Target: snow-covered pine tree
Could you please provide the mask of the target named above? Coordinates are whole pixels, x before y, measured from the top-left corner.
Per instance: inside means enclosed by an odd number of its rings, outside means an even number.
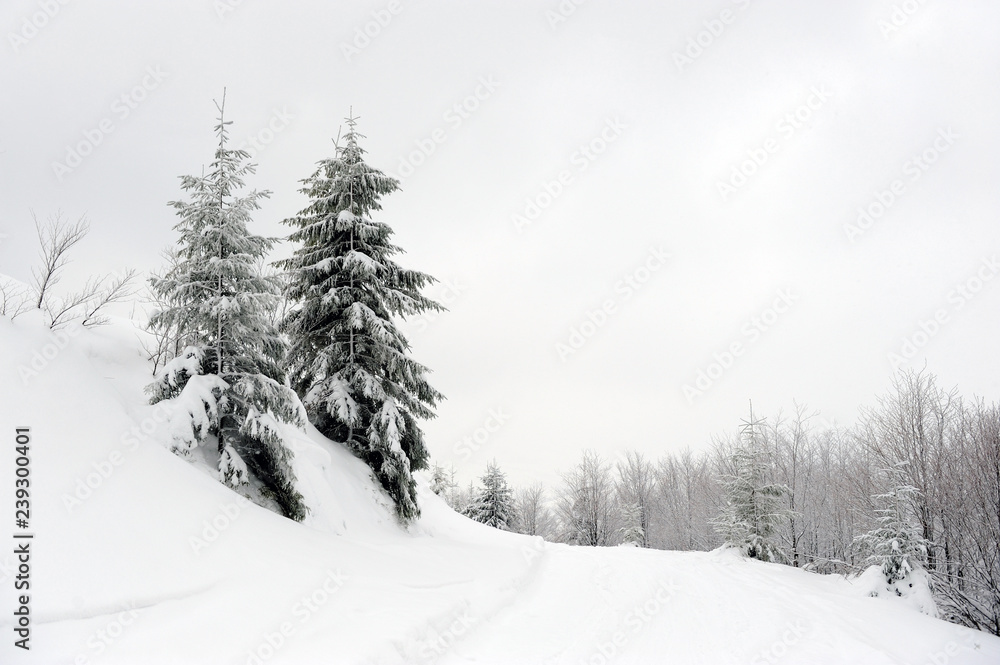
[[[643,547],[645,542],[645,531],[643,527],[643,513],[642,506],[638,503],[628,503],[622,509],[622,518],[625,525],[621,528],[622,542],[638,547]]]
[[[465,514],[472,519],[492,527],[504,530],[512,530],[514,526],[513,522],[516,515],[513,492],[508,483],[505,475],[497,465],[494,460],[487,465],[486,473],[481,477],[482,488],[477,491],[471,503],[466,509]]]
[[[277,264],[288,271],[287,297],[294,305],[280,326],[289,338],[288,368],[292,386],[301,396],[311,421],[324,436],[344,443],[368,464],[395,505],[398,516],[404,522],[419,515],[412,471],[426,468],[428,455],[417,419],[434,417],[432,408],[442,396],[425,379],[428,369],[409,358],[409,344],[392,319],[444,308],[419,293],[421,288],[436,281],[429,275],[400,267],[391,258],[403,250],[389,242],[393,231],[387,224],[370,219],[370,214],[381,209],[380,199],[398,189],[397,181],[365,163],[354,116],[346,118],[348,132],[335,143],[335,156],[322,160],[300,190],[311,199],[308,207],[283,222],[296,228],[289,238],[300,244],[292,257]]]
[[[917,521],[913,515],[919,492],[916,488],[905,482],[905,461],[890,469],[882,469],[891,488],[886,492],[875,496],[875,500],[880,507],[875,512],[875,528],[857,537],[854,542],[867,555],[866,564],[879,566],[887,584],[898,595],[902,595],[897,587],[897,583],[907,580],[914,571],[922,567],[921,562],[927,559],[928,542],[923,536]]]
[[[189,346],[157,373],[155,382],[148,387],[153,403],[175,398],[175,434],[174,451],[185,454],[211,437],[217,438],[219,480],[234,488],[253,484],[264,498],[272,499],[286,516],[301,521],[307,511],[290,465],[293,454],[282,438],[281,423],[304,425],[303,409],[295,393],[285,385],[281,365],[286,347],[268,316],[280,298],[277,280],[262,275],[258,266],[275,241],[248,232],[252,214],[269,192],[256,190],[240,197],[245,177],[256,170],[246,151],[227,148],[229,122],[224,119],[224,95],[215,131],[219,143],[208,172],[199,177],[182,175],[181,187],[191,200],[171,202],[181,220],[174,228],[180,233],[176,259],[162,276],[150,278],[151,287],[164,307],[149,319],[152,329],[182,335]]]
[[[727,545],[738,548],[745,556],[763,561],[784,562],[788,559],[774,539],[780,522],[789,513],[780,505],[788,489],[784,486],[767,482],[771,466],[767,454],[759,440],[758,430],[762,423],[754,419],[751,405],[750,419],[743,422],[741,429],[741,444],[732,452],[731,459],[733,473],[722,477],[726,502],[719,515],[711,522]]]
[[[448,495],[458,487],[454,479],[455,473],[454,467],[449,470],[438,464],[434,464],[431,470],[431,490],[437,495],[447,500]]]

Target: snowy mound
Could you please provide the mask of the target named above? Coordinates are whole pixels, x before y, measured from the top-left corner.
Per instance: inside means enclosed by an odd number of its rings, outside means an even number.
[[[127,320],[99,329],[50,332],[28,314],[12,322],[0,317],[0,396],[5,441],[13,442],[15,428],[31,428],[31,651],[14,648],[14,555],[0,555],[2,600],[0,663],[238,664],[253,663],[979,663],[1000,663],[1000,640],[928,617],[894,597],[870,597],[865,586],[777,565],[743,561],[729,552],[677,553],[621,548],[572,548],[493,530],[456,515],[428,491],[420,490],[423,517],[408,530],[401,530],[366,467],[338,445],[311,431],[297,435],[295,468],[311,513],[302,525],[247,502],[218,482],[207,464],[170,454],[164,414],[146,403],[142,389],[151,376],[135,330]],[[0,464],[5,496],[12,496],[15,457],[8,449]]]

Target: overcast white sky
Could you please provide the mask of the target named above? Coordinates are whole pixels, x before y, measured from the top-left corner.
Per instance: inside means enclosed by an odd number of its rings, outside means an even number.
[[[415,357],[433,369],[432,383],[448,397],[426,429],[432,455],[469,480],[494,456],[515,482],[554,481],[589,447],[609,457],[628,446],[656,457],[665,450],[706,447],[712,434],[733,431],[752,397],[757,412],[771,414],[798,399],[844,425],[886,388],[905,337],[921,345],[910,360],[966,394],[1000,399],[1000,280],[990,259],[1000,253],[999,189],[1000,6],[991,1],[880,0],[802,1],[511,1],[279,2],[6,0],[0,15],[0,272],[25,279],[35,250],[31,214],[87,215],[93,228],[74,265],[74,276],[123,268],[158,269],[160,250],[175,241],[170,200],[180,197],[177,175],[199,172],[213,152],[214,99],[226,88],[234,138],[258,137],[256,187],[273,190],[252,230],[279,237],[289,231],[278,222],[305,205],[297,185],[332,148],[331,139],[353,105],[372,165],[403,178],[403,190],[387,199],[381,219],[394,227],[404,263],[442,280],[429,294],[447,301],[449,313],[407,324]],[[716,377],[701,395],[684,395],[701,370]],[[862,207],[880,216],[849,237]],[[739,353],[726,368],[710,366],[736,342]],[[944,322],[923,337],[920,325],[936,315]],[[70,148],[90,153],[64,170]],[[478,432],[481,448],[455,447]],[[513,216],[531,213],[531,223],[518,229]]]

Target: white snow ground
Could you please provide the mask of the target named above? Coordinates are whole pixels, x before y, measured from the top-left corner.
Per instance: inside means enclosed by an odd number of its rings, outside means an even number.
[[[134,330],[128,321],[56,339],[31,314],[12,322],[0,317],[0,481],[5,525],[0,560],[0,664],[60,664],[431,663],[826,663],[917,664],[1000,663],[1000,639],[927,617],[896,599],[868,598],[861,585],[781,566],[743,561],[728,552],[682,553],[616,548],[570,548],[493,530],[456,515],[426,489],[421,494],[424,517],[406,533],[397,527],[359,460],[314,432],[299,437],[298,469],[312,513],[304,526],[242,501],[213,479],[202,466],[167,452],[161,412],[146,404],[141,389],[150,376]],[[21,425],[32,428],[31,651],[13,647],[13,431]]]

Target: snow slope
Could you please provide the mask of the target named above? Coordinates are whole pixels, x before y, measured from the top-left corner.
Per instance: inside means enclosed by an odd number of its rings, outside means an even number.
[[[400,530],[361,462],[314,431],[296,440],[297,467],[312,513],[304,526],[243,501],[213,479],[202,465],[168,453],[163,413],[145,403],[141,390],[150,377],[134,330],[128,322],[54,338],[30,315],[11,322],[0,317],[0,435],[6,443],[0,461],[5,544],[0,555],[0,663],[62,664],[439,663],[999,663],[1000,640],[930,618],[893,599],[866,597],[863,589],[837,577],[824,577],[781,566],[743,561],[728,552],[679,553],[617,548],[570,548],[493,530],[456,515],[430,492],[422,489],[423,518],[407,531]],[[13,647],[13,614],[13,429],[26,425],[32,429],[32,632],[30,653]]]

